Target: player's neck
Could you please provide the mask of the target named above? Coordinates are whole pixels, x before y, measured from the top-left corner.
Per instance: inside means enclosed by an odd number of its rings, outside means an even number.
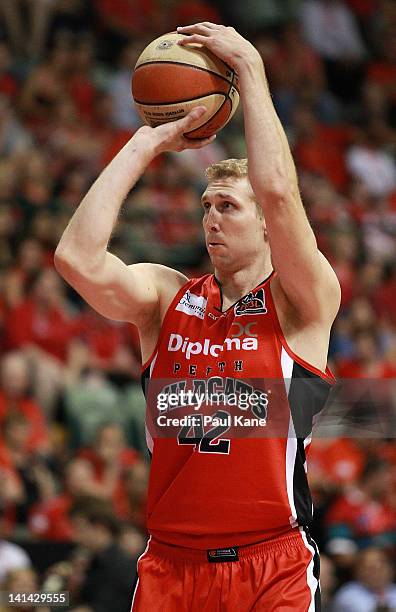
[[[230,306],[249,293],[253,289],[270,275],[273,269],[270,260],[265,262],[261,262],[258,266],[256,261],[251,267],[243,268],[234,272],[224,271],[215,268],[215,276],[221,286],[222,298],[222,307],[224,311]]]

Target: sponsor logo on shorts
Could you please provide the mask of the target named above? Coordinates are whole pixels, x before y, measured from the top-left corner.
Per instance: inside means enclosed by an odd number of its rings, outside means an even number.
[[[233,561],[239,561],[238,547],[222,549],[207,550],[207,558],[209,563],[213,563]]]

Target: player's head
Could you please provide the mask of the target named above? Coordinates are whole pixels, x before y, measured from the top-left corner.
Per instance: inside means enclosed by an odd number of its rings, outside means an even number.
[[[247,159],[228,159],[209,166],[206,170],[208,185],[202,197],[202,204],[204,211],[203,222],[206,244],[210,257],[215,268],[231,272],[244,267],[257,257],[262,257],[264,252],[269,256],[269,250],[264,219],[261,206],[254,195],[248,176],[248,166]]]

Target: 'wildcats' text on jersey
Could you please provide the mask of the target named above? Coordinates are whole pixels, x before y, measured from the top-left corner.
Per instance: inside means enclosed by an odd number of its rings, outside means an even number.
[[[246,545],[282,535],[299,526],[309,524],[312,518],[312,504],[306,477],[306,452],[309,446],[313,416],[323,407],[334,379],[329,370],[323,373],[296,356],[287,345],[278,321],[271,293],[272,275],[223,313],[220,286],[213,275],[190,280],[178,292],[167,311],[155,350],[143,367],[142,381],[147,401],[146,437],[152,460],[148,498],[148,531],[162,542],[193,548],[210,549]],[[276,381],[282,392],[272,395],[266,381]],[[169,423],[176,426],[174,436],[165,435],[164,427]],[[274,424],[280,420],[282,428],[274,429]],[[286,432],[271,436],[270,431]],[[248,434],[242,435],[245,424]]]

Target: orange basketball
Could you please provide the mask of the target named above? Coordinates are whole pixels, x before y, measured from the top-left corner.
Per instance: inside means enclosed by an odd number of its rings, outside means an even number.
[[[234,114],[239,102],[238,78],[235,72],[220,59],[201,45],[180,46],[176,42],[185,36],[172,31],[158,38],[148,45],[137,60],[132,80],[132,95],[138,111],[143,121],[152,127],[184,117],[193,108],[201,105],[206,107],[206,112],[185,136],[194,139],[206,138],[214,134],[224,127]]]

